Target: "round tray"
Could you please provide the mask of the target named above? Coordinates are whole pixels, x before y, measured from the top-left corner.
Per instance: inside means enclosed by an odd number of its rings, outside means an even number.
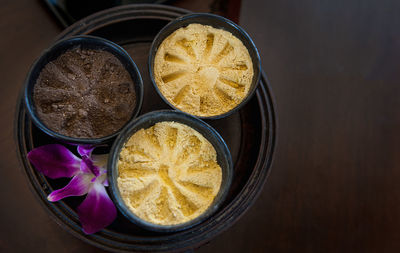
[[[120,213],[112,224],[98,233],[87,235],[83,233],[75,209],[82,202],[83,197],[71,197],[55,203],[47,201],[47,196],[52,190],[63,187],[70,179],[60,179],[54,180],[47,178],[33,168],[26,158],[27,153],[33,148],[43,145],[57,142],[34,126],[26,112],[21,95],[18,103],[16,125],[16,133],[18,145],[18,152],[32,190],[44,207],[60,226],[82,240],[103,249],[117,252],[134,251],[170,251],[191,249],[209,241],[217,235],[228,228],[243,215],[253,203],[262,189],[270,169],[275,142],[275,117],[270,89],[265,73],[262,73],[261,79],[255,95],[241,110],[224,119],[206,121],[219,132],[226,142],[231,152],[234,164],[234,177],[231,188],[226,199],[215,214],[205,221],[187,230],[175,233],[158,233],[145,230],[130,222]],[[150,81],[147,64],[148,54],[152,40],[160,29],[170,21],[182,15],[191,13],[187,10],[161,5],[125,5],[94,14],[76,23],[65,30],[57,39],[82,34],[88,34],[103,37],[117,43],[127,50],[141,71],[144,85],[144,100],[141,114],[155,110],[169,108],[157,94]]]

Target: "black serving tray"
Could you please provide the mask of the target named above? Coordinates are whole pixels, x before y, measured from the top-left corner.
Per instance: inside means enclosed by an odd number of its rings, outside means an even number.
[[[79,20],[94,13],[105,9],[128,4],[143,4],[158,3],[158,4],[166,2],[168,0],[44,0],[50,10],[61,24],[65,28]]]
[[[269,173],[275,144],[276,128],[275,116],[270,88],[265,73],[262,73],[259,85],[253,98],[239,111],[223,119],[206,121],[220,133],[229,147],[234,163],[234,172],[232,184],[226,200],[222,203],[218,211],[205,221],[189,229],[174,233],[160,233],[148,231],[130,222],[120,213],[112,224],[98,233],[87,235],[83,233],[75,209],[82,201],[84,197],[71,197],[55,203],[47,201],[47,196],[52,190],[63,187],[70,179],[63,179],[51,180],[35,170],[26,158],[27,153],[32,149],[39,146],[57,142],[34,126],[25,109],[22,95],[18,102],[16,125],[16,132],[19,156],[32,190],[40,202],[58,224],[75,236],[86,242],[103,249],[116,252],[135,251],[180,251],[195,248],[209,241],[217,235],[231,226],[247,211],[261,191]],[[120,45],[129,53],[137,65],[142,75],[144,87],[144,98],[141,114],[151,111],[162,109],[169,109],[168,105],[159,97],[151,83],[147,67],[148,55],[151,43],[157,32],[170,21],[182,15],[190,13],[186,10],[167,6],[166,5],[126,5],[99,12],[79,21],[66,29],[56,40],[75,35],[87,34],[103,37]],[[105,147],[102,151],[107,152],[110,147]]]

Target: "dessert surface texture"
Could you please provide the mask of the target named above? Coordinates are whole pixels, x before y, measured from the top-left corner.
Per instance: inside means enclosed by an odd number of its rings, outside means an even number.
[[[249,91],[254,73],[252,61],[247,49],[239,39],[227,31],[200,24],[191,24],[186,27],[176,30],[163,41],[157,50],[154,63],[154,76],[156,84],[161,92],[169,102],[182,111],[198,116],[213,116],[222,114],[232,109],[244,99]]]
[[[216,152],[211,143],[198,132],[187,125],[170,121],[160,122],[149,128],[140,130],[131,136],[121,151],[118,163],[118,188],[125,203],[134,214],[140,218],[151,223],[163,225],[171,225],[183,223],[193,219],[202,214],[210,205],[219,191],[222,178],[222,171],[216,160]]]
[[[70,137],[83,138],[98,138],[112,134],[121,128],[131,117],[136,101],[136,96],[132,79],[129,73],[118,59],[112,54],[106,51],[98,50],[83,50],[78,47],[64,53],[44,67],[39,76],[34,87],[33,101],[40,120],[48,127],[54,131]]]

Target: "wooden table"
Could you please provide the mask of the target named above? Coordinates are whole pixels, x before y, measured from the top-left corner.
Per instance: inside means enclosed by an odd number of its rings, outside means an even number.
[[[318,1],[314,0],[292,1],[269,1],[244,0],[241,7],[240,23],[249,33],[260,50],[263,68],[269,77],[275,97],[278,120],[278,143],[271,173],[257,202],[234,226],[197,251],[202,252],[400,252],[400,244],[400,14],[400,1],[343,1]],[[0,68],[1,72],[0,107],[3,118],[0,122],[0,165],[2,178],[0,186],[0,252],[99,252],[99,250],[76,239],[53,222],[31,193],[17,157],[14,133],[15,106],[26,74],[30,66],[43,49],[49,46],[61,29],[41,1],[22,0],[18,1],[3,1],[0,10]],[[208,7],[198,2],[178,1],[174,5],[183,6],[196,11],[206,11]]]

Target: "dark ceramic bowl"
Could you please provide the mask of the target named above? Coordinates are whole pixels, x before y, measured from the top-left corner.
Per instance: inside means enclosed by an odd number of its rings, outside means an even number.
[[[171,34],[178,29],[189,25],[195,23],[212,26],[214,28],[221,29],[229,32],[239,39],[247,49],[252,60],[253,68],[254,73],[250,88],[246,96],[238,105],[225,113],[213,116],[201,116],[193,115],[196,117],[204,119],[216,119],[223,118],[237,111],[245,105],[251,98],[254,94],[260,79],[260,57],[257,49],[254,43],[247,33],[242,28],[231,21],[223,17],[217,15],[205,13],[199,13],[195,14],[191,14],[185,15],[174,20],[165,26],[156,36],[152,43],[149,55],[149,71],[152,82],[156,90],[161,97],[168,105],[177,110],[181,110],[176,107],[166,99],[159,89],[155,81],[153,72],[155,56],[158,49],[162,42]]]
[[[106,143],[118,135],[122,128],[110,135],[98,138],[78,138],[66,136],[56,132],[47,127],[40,119],[38,116],[33,99],[33,94],[34,86],[39,75],[46,64],[54,60],[67,51],[79,46],[83,49],[103,50],[112,53],[121,62],[132,78],[136,95],[136,103],[130,119],[125,125],[139,114],[142,105],[143,97],[143,82],[141,76],[137,67],[127,52],[123,48],[116,44],[103,38],[92,36],[76,36],[61,40],[48,49],[44,51],[40,57],[35,62],[32,66],[29,72],[25,82],[24,99],[27,110],[35,125],[44,132],[52,137],[67,143],[99,144]]]
[[[108,162],[108,179],[110,187],[111,196],[121,212],[132,222],[146,229],[158,232],[175,232],[190,228],[208,218],[217,210],[224,200],[229,190],[233,175],[233,165],[231,155],[227,146],[219,133],[206,123],[188,114],[177,111],[167,110],[155,111],[143,115],[128,124],[117,138],[111,149]],[[212,203],[206,211],[196,218],[184,223],[173,225],[159,225],[145,221],[134,214],[126,205],[122,198],[117,184],[118,172],[118,163],[120,151],[128,140],[133,134],[141,129],[145,129],[163,121],[172,121],[184,124],[192,128],[201,134],[212,144],[216,151],[217,155],[217,161],[222,170],[222,180],[219,192]]]

